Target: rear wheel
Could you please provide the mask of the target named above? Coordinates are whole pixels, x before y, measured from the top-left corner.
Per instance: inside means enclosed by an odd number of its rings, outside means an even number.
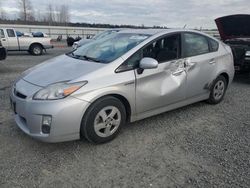
[[[210,96],[208,100],[208,103],[212,104],[216,104],[220,103],[223,99],[227,89],[227,83],[228,85],[227,81],[224,76],[220,75],[214,82],[212,86]]]
[[[39,44],[33,44],[30,48],[30,53],[33,55],[37,56],[42,55],[43,51],[43,49],[41,45]]]
[[[109,96],[111,97],[105,97],[98,100],[91,105],[85,114],[85,115],[82,121],[81,130],[81,135],[83,135],[88,141],[99,144],[104,143],[110,141],[115,138],[119,131],[121,127],[125,124],[126,118],[126,111],[124,106],[120,100],[116,98]]]

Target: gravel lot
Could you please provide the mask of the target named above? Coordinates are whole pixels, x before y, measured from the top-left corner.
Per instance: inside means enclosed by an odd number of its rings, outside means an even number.
[[[77,141],[55,144],[42,143],[27,136],[18,129],[13,119],[9,104],[8,94],[11,83],[19,76],[21,72],[45,60],[70,50],[66,48],[49,50],[45,55],[38,57],[31,56],[25,52],[21,53],[11,53],[5,61],[0,63],[0,187],[47,187],[157,187],[250,187],[250,75],[237,75],[224,100],[221,104],[214,106],[202,102],[169,112],[131,124],[123,128],[120,135],[112,142],[101,145],[94,145],[84,141]]]

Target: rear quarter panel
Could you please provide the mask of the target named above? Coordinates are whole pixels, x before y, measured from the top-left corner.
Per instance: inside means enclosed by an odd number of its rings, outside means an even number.
[[[222,43],[220,43],[220,47],[218,53],[217,61],[216,65],[216,69],[215,74],[216,72],[215,78],[217,78],[220,74],[225,73],[229,76],[229,83],[230,85],[233,80],[235,72],[234,67],[234,63],[233,56],[231,48],[227,45]]]

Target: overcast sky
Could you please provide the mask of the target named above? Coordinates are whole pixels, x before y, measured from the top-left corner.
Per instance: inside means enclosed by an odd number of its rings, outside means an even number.
[[[186,23],[188,28],[215,28],[214,19],[221,16],[232,14],[250,14],[250,0],[52,0],[30,0],[35,11],[40,11],[40,13],[46,13],[46,9],[49,2],[50,2],[54,5],[66,4],[70,10],[71,22],[105,23],[112,24],[127,24],[151,26],[155,25],[171,27],[183,27]],[[2,3],[2,8],[10,18],[18,18],[18,11],[17,0],[0,0]]]

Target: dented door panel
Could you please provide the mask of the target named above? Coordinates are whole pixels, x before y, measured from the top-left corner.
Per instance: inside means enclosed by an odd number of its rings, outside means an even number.
[[[143,74],[138,74],[135,69],[136,79],[136,112],[141,113],[158,108],[171,104],[172,104],[185,99],[186,72],[184,66],[184,60],[176,60],[168,62],[159,64],[158,69],[154,69],[144,70]]]

